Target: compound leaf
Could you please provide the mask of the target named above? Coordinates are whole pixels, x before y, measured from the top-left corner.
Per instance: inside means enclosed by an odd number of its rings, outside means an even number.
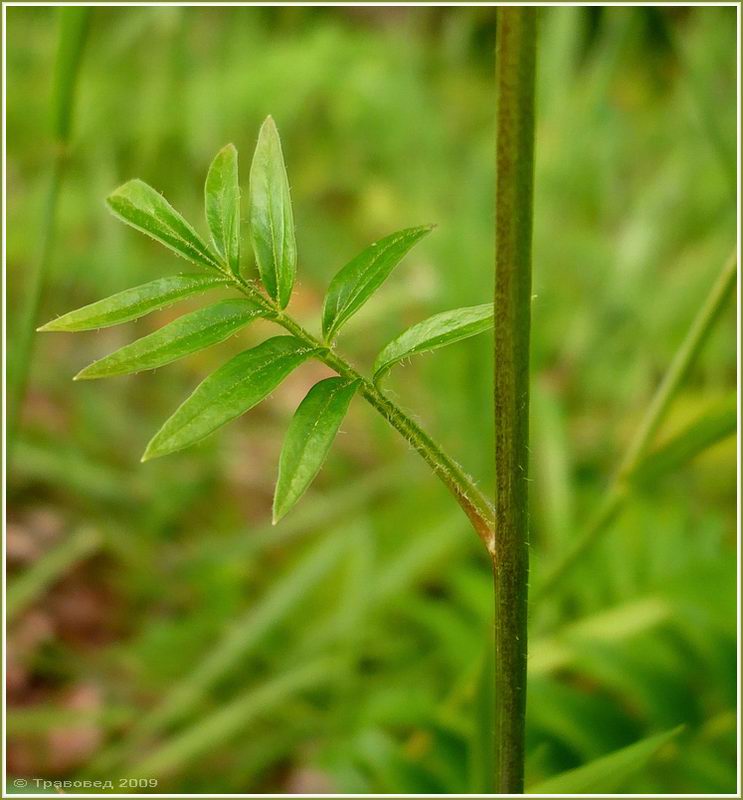
[[[269,339],[256,347],[238,354],[203,381],[165,423],[149,443],[142,460],[152,459],[187,447],[199,441],[228,422],[244,413],[262,400],[294,369],[317,351],[291,336],[280,336]]]
[[[38,328],[39,331],[82,331],[109,327],[139,318],[154,311],[169,307],[178,301],[191,295],[228,283],[228,278],[213,274],[183,274],[158,279],[139,286],[128,289],[70,312],[53,320]]]
[[[291,295],[296,269],[296,243],[288,180],[279,135],[273,119],[269,116],[261,126],[250,172],[250,210],[249,215],[251,240],[261,279],[269,295],[283,308],[288,304]]]
[[[206,245],[189,223],[169,204],[161,194],[144,182],[134,178],[114,191],[107,199],[107,204],[114,215],[129,225],[162,243],[178,255],[197,264],[213,268],[219,268],[219,264]]]
[[[322,320],[323,332],[326,340],[332,339],[341,327],[369,298],[385,281],[395,267],[416,242],[432,230],[432,225],[403,230],[388,236],[369,246],[343,267],[335,276],[331,282],[324,302]]]
[[[224,340],[254,319],[262,314],[261,308],[249,299],[228,299],[185,315],[144,337],[91,364],[75,376],[75,380],[99,378],[126,374],[159,367]]]
[[[430,351],[475,335],[493,327],[493,304],[489,303],[442,312],[414,325],[388,344],[379,354],[374,364],[374,376],[375,382],[396,363],[414,354]]]
[[[321,468],[346,413],[351,400],[359,385],[359,380],[351,381],[341,377],[332,377],[319,382],[312,387],[297,409],[286,435],[280,457],[278,475],[273,504],[273,520],[274,524],[285,515],[304,493]]]
[[[205,208],[207,221],[216,251],[235,275],[239,274],[240,242],[240,193],[238,175],[238,154],[234,145],[229,144],[218,152],[209,169],[205,184]]]

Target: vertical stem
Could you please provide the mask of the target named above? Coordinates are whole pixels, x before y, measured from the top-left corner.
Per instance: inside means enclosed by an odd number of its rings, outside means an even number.
[[[74,99],[80,61],[87,33],[90,9],[83,7],[62,7],[60,11],[60,27],[51,104],[51,125],[54,138],[54,148],[40,234],[40,249],[37,265],[30,277],[16,332],[12,366],[8,373],[8,451],[14,442],[23,403],[33,351],[35,327],[53,251],[59,193],[70,135]]]
[[[497,793],[523,793],[527,646],[528,542],[528,471],[529,360],[534,129],[534,95],[536,40],[536,11],[529,7],[503,7],[498,8],[496,62],[497,106],[495,317],[495,426],[496,510],[494,572],[495,606],[495,705],[494,714],[496,789]]]

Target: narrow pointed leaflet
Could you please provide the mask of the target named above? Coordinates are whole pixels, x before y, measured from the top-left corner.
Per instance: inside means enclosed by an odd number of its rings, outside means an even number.
[[[476,306],[461,308],[440,313],[414,325],[388,344],[379,354],[374,364],[374,380],[378,381],[393,365],[414,354],[431,351],[491,329],[493,325],[493,306],[489,303]]]
[[[212,345],[223,341],[263,313],[260,307],[249,299],[229,299],[182,316],[160,329],[91,364],[75,376],[75,380],[99,378],[133,373],[162,366]]]
[[[269,115],[261,127],[250,171],[250,209],[249,216],[251,240],[260,276],[268,294],[282,308],[286,307],[290,298],[295,277],[297,256],[294,225],[288,181],[279,135],[273,120]]]
[[[39,331],[83,331],[109,327],[137,319],[154,311],[166,308],[187,297],[229,283],[227,278],[217,274],[183,274],[158,279],[136,287],[131,288],[67,313],[38,328]]]
[[[142,460],[147,460],[179,450],[194,444],[259,403],[292,371],[317,351],[291,336],[281,336],[272,338],[253,348],[237,355],[204,380],[164,424],[148,445]]]
[[[285,515],[304,493],[321,468],[346,413],[351,400],[359,385],[359,381],[351,381],[342,377],[332,377],[319,382],[312,387],[296,411],[286,435],[281,454],[273,507],[273,520],[274,524]]]
[[[134,179],[126,183],[114,191],[107,199],[107,204],[114,215],[131,226],[162,243],[178,255],[199,265],[215,268],[219,268],[219,264],[206,245],[193,228],[165,199],[160,193],[139,179]]]
[[[342,268],[331,281],[323,306],[322,327],[326,341],[332,340],[342,325],[362,306],[390,275],[393,270],[415,243],[432,230],[434,226],[430,225],[403,230],[392,234],[370,245]]]
[[[238,174],[238,155],[235,146],[229,143],[215,157],[208,172],[205,184],[205,213],[215,249],[234,275],[239,275],[240,247],[240,194]]]

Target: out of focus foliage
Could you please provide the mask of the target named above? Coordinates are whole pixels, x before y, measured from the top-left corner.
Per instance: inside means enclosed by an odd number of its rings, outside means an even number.
[[[297,403],[325,368],[307,363],[266,403],[196,449],[140,466],[139,457],[153,431],[202,377],[265,333],[260,323],[226,343],[151,374],[73,385],[69,380],[82,366],[180,313],[167,312],[93,335],[38,337],[21,432],[8,475],[9,637],[9,768],[20,777],[155,777],[166,792],[460,792],[482,788],[477,685],[492,611],[489,565],[459,509],[414,453],[363,402],[355,401],[328,463],[308,495],[277,528],[270,527],[272,487],[283,433]],[[330,276],[364,245],[397,228],[433,222],[439,226],[342,334],[341,349],[367,371],[381,346],[410,324],[445,308],[488,302],[492,292],[494,152],[494,8],[157,8],[95,8],[81,73],[50,278],[42,307],[44,319],[183,266],[161,248],[115,223],[102,199],[124,180],[138,175],[162,192],[201,229],[202,182],[211,154],[228,141],[250,154],[260,121],[270,112],[280,125],[292,187],[300,261],[293,314],[316,320]],[[611,471],[705,293],[735,241],[735,9],[553,8],[542,10],[536,179],[532,518],[533,585],[596,507]],[[646,792],[735,792],[736,613],[735,440],[731,436],[666,477],[635,486],[629,503],[596,548],[533,613],[527,771],[530,786],[682,723],[682,732],[611,790]],[[52,8],[7,8],[8,300],[11,351],[16,311],[37,257],[51,157],[50,94],[58,20]],[[482,336],[418,360],[389,377],[389,388],[486,487],[492,480],[491,344]],[[675,405],[659,440],[666,440],[735,392],[735,314],[731,303]]]

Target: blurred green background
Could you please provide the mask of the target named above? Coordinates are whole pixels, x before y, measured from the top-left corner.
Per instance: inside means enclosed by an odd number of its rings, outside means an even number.
[[[80,367],[181,313],[182,307],[99,333],[37,335],[21,426],[8,473],[9,650],[8,764],[11,777],[93,778],[158,779],[161,792],[465,792],[483,789],[479,681],[490,628],[492,597],[488,560],[451,497],[395,432],[357,398],[315,487],[284,522],[271,529],[270,502],[281,440],[295,406],[325,368],[307,363],[265,402],[197,448],[141,466],[139,458],[152,433],[199,381],[234,353],[263,339],[272,328],[256,323],[235,339],[150,374],[71,384]],[[494,8],[128,8],[94,8],[82,63],[41,321],[124,288],[183,269],[183,262],[110,217],[102,201],[123,180],[139,176],[160,190],[202,233],[204,174],[215,151],[231,140],[240,149],[243,190],[258,126],[270,112],[281,130],[293,197],[301,262],[291,311],[316,330],[324,290],[335,271],[365,245],[392,230],[433,221],[439,225],[347,328],[339,347],[365,371],[382,345],[407,326],[439,310],[489,301],[492,292],[494,179]],[[583,8],[549,8],[540,12],[533,319],[532,547],[534,587],[599,504],[608,479],[699,305],[735,242],[736,36],[734,8]],[[614,776],[611,792],[735,792],[736,626],[736,437],[730,436],[661,479],[639,483],[605,536],[532,614],[527,786],[683,723],[684,730],[648,761]],[[57,8],[7,8],[7,268],[11,360],[23,298],[38,260],[51,165],[55,155],[49,111],[60,18]],[[491,341],[482,335],[395,370],[387,388],[486,487],[492,485]],[[730,302],[659,435],[661,442],[733,397],[736,383],[735,310]]]

